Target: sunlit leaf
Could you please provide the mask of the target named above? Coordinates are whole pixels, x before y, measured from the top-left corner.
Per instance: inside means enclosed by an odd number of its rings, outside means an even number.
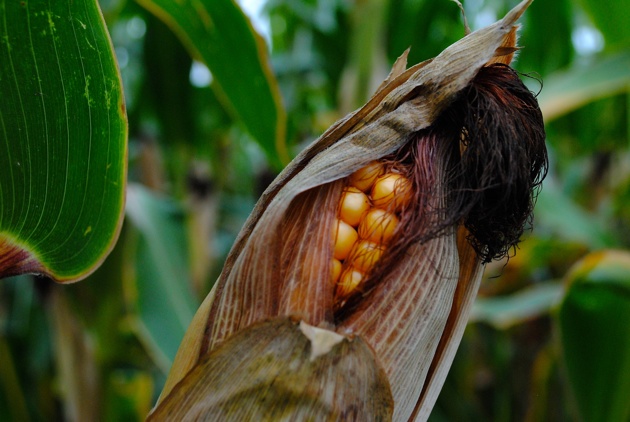
[[[126,119],[120,81],[110,41],[95,0],[55,1],[1,1],[0,4],[0,146],[0,277],[27,272],[44,273],[59,281],[69,281],[83,278],[93,271],[111,249],[118,235],[123,210],[126,169]]]
[[[584,66],[579,65],[569,70],[556,73],[545,78],[543,89],[538,98],[541,109],[547,122],[552,120],[595,100],[628,90],[630,85],[630,52],[626,51],[618,54],[602,57]]]
[[[602,251],[588,256],[577,265],[567,278],[568,285],[566,295],[557,316],[562,346],[562,355],[581,418],[584,422],[595,421],[624,422],[630,419],[630,403],[628,396],[630,385],[630,253],[618,251]]]
[[[182,211],[173,202],[154,196],[147,190],[138,185],[129,185],[127,212],[131,225],[137,229],[138,233],[137,241],[129,255],[132,261],[128,265],[132,271],[126,277],[126,295],[131,307],[135,308],[136,328],[148,351],[161,369],[167,371],[170,367],[181,341],[198,305],[194,299],[191,290],[191,278],[189,270]]]
[[[255,32],[247,18],[232,0],[205,0],[194,2],[176,2],[168,0],[139,0],[137,1],[162,20],[173,30],[195,58],[205,63],[210,69],[220,98],[229,111],[239,117],[249,132],[260,144],[267,154],[271,162],[277,166],[288,158],[285,144],[286,116],[281,101],[277,84],[269,66],[266,47],[261,37]]]

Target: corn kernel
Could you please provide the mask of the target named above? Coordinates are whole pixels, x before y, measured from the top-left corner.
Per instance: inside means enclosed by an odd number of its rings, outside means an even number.
[[[363,216],[370,209],[370,204],[367,195],[366,195],[358,189],[353,187],[348,187],[344,192],[341,199],[340,218],[353,227],[357,227]]]
[[[358,170],[350,176],[350,184],[364,192],[368,192],[372,187],[375,181],[384,171],[384,166],[377,161],[373,161],[364,167]]]
[[[411,183],[402,175],[393,173],[389,173],[377,179],[372,189],[371,196],[374,206],[392,211],[399,211],[411,201]]]
[[[366,215],[359,225],[359,237],[362,239],[371,241],[379,245],[386,244],[389,242],[394,234],[399,222],[398,218],[392,213],[387,212],[382,209],[376,208],[372,208]]]
[[[337,286],[337,294],[343,297],[349,295],[360,283],[364,279],[364,274],[354,268],[350,267],[345,270],[342,274],[339,282]]]
[[[352,226],[341,220],[337,220],[337,222],[334,226],[334,236],[335,242],[333,255],[335,259],[342,260],[347,258],[358,238],[358,233]]]
[[[384,251],[378,244],[363,240],[356,244],[351,255],[352,266],[364,273],[369,273],[381,257]]]
[[[332,258],[332,267],[331,271],[332,273],[332,282],[335,283],[338,281],[341,274],[342,269],[342,265],[340,261],[336,259]]]

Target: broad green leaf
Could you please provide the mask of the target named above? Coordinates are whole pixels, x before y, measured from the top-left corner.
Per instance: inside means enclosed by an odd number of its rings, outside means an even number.
[[[122,220],[126,171],[126,116],[119,75],[109,39],[96,0],[20,1],[1,0],[0,6],[0,142],[0,277],[27,272],[43,273],[58,281],[71,281],[84,278],[101,263],[116,241]]]
[[[127,213],[130,223],[137,231],[138,237],[128,254],[130,273],[125,276],[126,299],[136,315],[135,326],[142,340],[158,366],[166,373],[169,369],[181,341],[198,305],[192,294],[182,211],[173,202],[157,197],[139,185],[130,185],[128,190]]]
[[[249,132],[260,144],[267,154],[271,163],[279,167],[282,162],[286,163],[288,159],[285,142],[286,116],[280,97],[278,86],[270,68],[266,47],[260,36],[255,32],[247,18],[232,0],[204,0],[192,2],[177,2],[170,0],[138,0],[138,2],[162,20],[175,32],[194,58],[204,62],[211,70],[217,92],[225,107],[240,119]]]
[[[630,253],[626,251],[604,251],[587,255],[567,276],[567,291],[557,316],[562,346],[562,354],[568,377],[582,421],[586,422],[593,421],[624,422],[630,419],[630,402],[627,395],[630,390]]]
[[[630,50],[618,54],[601,57],[586,65],[578,65],[568,70],[552,74],[545,78],[543,90],[538,97],[538,101],[546,121],[550,121],[595,100],[616,94],[630,89]]]

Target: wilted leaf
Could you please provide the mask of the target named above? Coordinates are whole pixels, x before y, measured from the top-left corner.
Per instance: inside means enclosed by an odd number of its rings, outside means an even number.
[[[241,331],[222,344],[199,362],[150,417],[148,421],[173,420],[257,420],[261,421],[304,420],[380,421],[391,419],[393,404],[388,382],[370,347],[359,338],[345,338],[329,331],[324,336],[336,336],[335,342],[320,355],[312,356],[320,340],[305,336],[307,328],[288,318],[281,318],[255,324]]]
[[[116,242],[122,219],[126,170],[126,117],[120,81],[110,41],[95,0],[55,1],[2,1],[0,8],[0,140],[0,277],[27,272],[43,273],[59,281],[71,281],[84,278],[100,264]]]

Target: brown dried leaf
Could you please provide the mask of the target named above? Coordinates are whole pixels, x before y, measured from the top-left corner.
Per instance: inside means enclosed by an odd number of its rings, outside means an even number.
[[[478,290],[483,273],[483,266],[479,265],[479,261],[476,253],[467,240],[468,232],[462,225],[457,232],[457,245],[459,253],[459,277],[452,301],[452,306],[424,383],[423,390],[409,420],[422,421],[428,419],[430,412],[434,405],[449,370],[465,328],[468,322],[468,318]]]
[[[228,339],[199,362],[150,416],[148,421],[197,420],[220,421],[277,421],[281,420],[356,421],[380,421],[391,420],[393,402],[387,379],[369,346],[359,338],[349,339],[330,333],[342,339],[325,352],[313,358],[312,351],[317,338],[310,340],[297,323],[288,318],[279,318],[254,324]]]

